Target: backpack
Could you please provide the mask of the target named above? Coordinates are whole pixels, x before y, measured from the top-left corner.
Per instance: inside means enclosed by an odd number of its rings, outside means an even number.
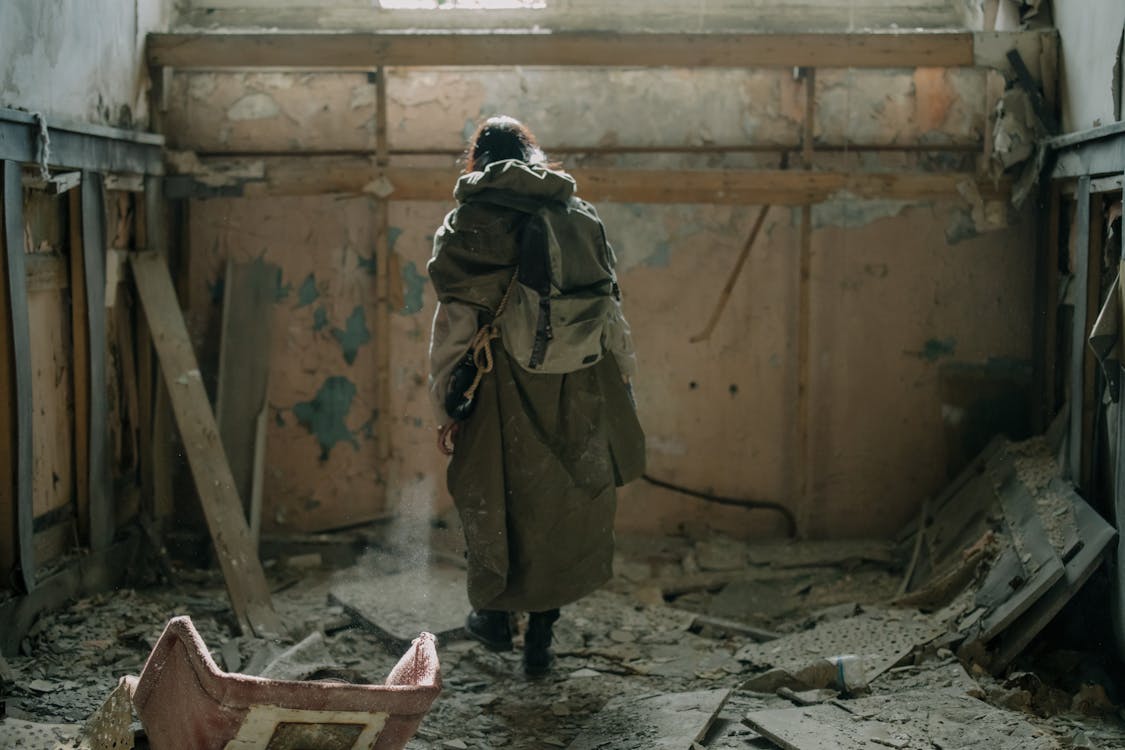
[[[574,197],[566,204],[555,202],[541,205],[531,210],[518,233],[518,268],[506,308],[496,321],[506,352],[525,369],[537,373],[559,374],[571,372],[597,364],[606,353],[605,338],[608,324],[619,312],[620,293],[614,272],[614,259],[601,222],[591,205]]]

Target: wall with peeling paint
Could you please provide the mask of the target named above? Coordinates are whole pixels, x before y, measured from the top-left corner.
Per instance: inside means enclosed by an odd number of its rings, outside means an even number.
[[[811,495],[804,509],[818,537],[892,533],[939,487],[967,448],[958,442],[964,404],[951,402],[948,369],[954,364],[985,369],[1000,361],[1021,368],[1030,356],[1031,266],[1027,216],[1013,216],[996,231],[981,233],[980,207],[962,203],[839,200],[815,207],[812,266]],[[267,529],[304,530],[345,525],[398,508],[425,515],[449,508],[426,390],[427,348],[434,298],[424,274],[435,229],[452,203],[392,202],[389,219],[393,247],[391,368],[392,414],[374,415],[373,217],[366,198],[327,197],[277,200],[227,198],[193,202],[191,214],[191,319],[201,347],[219,323],[214,287],[228,255],[243,259],[262,254],[283,269],[275,343],[265,504]],[[786,498],[795,473],[796,325],[799,210],[774,208],[711,341],[688,343],[704,325],[756,213],[756,207],[606,204],[598,206],[619,257],[621,281],[642,369],[637,388],[653,475],[734,497]],[[545,145],[665,146],[796,142],[803,110],[801,86],[788,71],[678,70],[531,70],[389,70],[389,137],[391,150],[458,149],[482,115],[505,111],[527,120]],[[169,98],[168,136],[176,147],[204,152],[369,151],[373,145],[371,85],[361,73],[286,74],[176,73]],[[972,150],[927,154],[824,154],[817,164],[836,169],[971,170],[985,124],[985,73],[979,70],[824,71],[818,78],[818,143],[952,144]],[[623,492],[619,520],[624,529],[655,531],[697,517],[741,535],[779,534],[783,529],[772,516],[712,506],[637,484]],[[777,154],[585,155],[570,164],[705,168],[777,166]],[[395,455],[384,476],[377,474],[372,434],[389,429]],[[453,156],[398,154],[395,164],[450,165]]]
[[[145,34],[166,28],[171,16],[172,0],[111,0],[93,3],[82,0],[6,0],[0,4],[0,48],[3,52],[0,68],[0,106],[43,112],[47,117],[128,127],[144,127],[148,115],[145,100],[146,77],[143,56]]]
[[[180,0],[180,24],[186,27],[214,28],[227,27],[254,28],[376,30],[442,28],[568,29],[620,31],[625,28],[636,31],[780,30],[808,31],[883,28],[953,28],[964,22],[963,0],[788,0],[693,0],[689,3],[642,0],[544,0],[525,10],[458,8],[459,1],[433,2],[431,9],[387,9],[375,0]]]
[[[1121,48],[1125,24],[1125,4],[1117,0],[1087,0],[1083,2],[1056,2],[1052,6],[1060,38],[1060,88],[1063,131],[1073,132],[1111,123],[1120,119],[1123,88],[1121,72]]]

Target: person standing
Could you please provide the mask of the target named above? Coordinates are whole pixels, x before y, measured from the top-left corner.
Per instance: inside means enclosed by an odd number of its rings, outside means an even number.
[[[465,171],[453,191],[458,204],[437,230],[428,273],[438,298],[430,346],[430,390],[438,425],[438,449],[451,456],[446,479],[464,529],[467,550],[468,634],[492,650],[512,650],[512,613],[528,612],[523,661],[526,674],[541,675],[550,669],[552,629],[562,607],[594,591],[612,576],[616,489],[644,472],[644,440],[630,384],[637,368],[628,325],[622,313],[612,251],[594,207],[575,196],[576,181],[548,161],[528,128],[513,118],[498,115],[482,122],[468,143]]]

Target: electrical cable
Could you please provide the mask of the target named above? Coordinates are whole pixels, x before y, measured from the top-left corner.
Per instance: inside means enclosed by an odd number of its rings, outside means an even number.
[[[652,485],[688,496],[719,504],[744,508],[750,510],[770,510],[781,514],[786,520],[789,537],[794,538],[797,532],[796,518],[790,509],[777,502],[764,500],[731,498],[688,488],[658,479],[644,473],[642,479]]]

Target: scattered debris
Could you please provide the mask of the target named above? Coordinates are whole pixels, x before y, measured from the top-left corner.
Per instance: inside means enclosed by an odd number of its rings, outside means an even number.
[[[611,747],[617,750],[680,750],[704,739],[715,717],[729,697],[730,689],[659,695],[636,699],[615,699],[593,718],[594,727],[582,733],[568,746],[568,750],[594,750]]]
[[[866,750],[874,744],[894,748],[993,748],[997,750],[1055,750],[1061,747],[1058,742],[1017,715],[988,705],[974,698],[955,692],[925,690],[889,696],[878,696],[852,701],[835,701],[817,706],[751,712],[745,719],[748,725],[786,750],[818,750],[829,746],[843,750]]]

